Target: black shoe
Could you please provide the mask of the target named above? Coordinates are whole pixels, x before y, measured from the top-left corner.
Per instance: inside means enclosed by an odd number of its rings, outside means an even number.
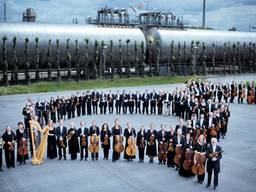
[[[216,186],[215,185],[213,189],[216,190]]]
[[[92,161],[94,161],[94,158],[92,158]]]
[[[66,156],[65,158],[64,156],[64,160],[67,160]]]
[[[5,170],[0,169],[0,172],[3,172]]]
[[[96,161],[98,161],[98,158],[96,158]]]
[[[211,186],[207,184],[205,187],[208,188]]]
[[[82,158],[79,160],[82,161],[84,159]]]

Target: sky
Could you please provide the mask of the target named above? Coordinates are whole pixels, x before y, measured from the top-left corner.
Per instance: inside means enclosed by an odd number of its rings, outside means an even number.
[[[96,10],[106,6],[110,8],[128,8],[131,6],[139,7],[140,6],[145,9],[147,8],[147,0],[71,0],[0,0],[0,21],[3,21],[3,2],[6,1],[7,5],[7,22],[22,22],[22,12],[28,7],[34,8],[37,13],[37,21],[43,23],[72,23],[72,18],[77,18],[79,23],[85,23],[85,18],[91,16],[96,16]],[[206,26],[219,30],[226,30],[232,27],[236,27],[237,30],[242,31],[249,31],[249,25],[256,26],[256,0],[206,0]],[[183,16],[184,20],[189,22],[189,26],[201,26],[202,20],[202,4],[203,0],[149,0],[148,7],[151,10],[155,10],[172,11],[177,16]]]

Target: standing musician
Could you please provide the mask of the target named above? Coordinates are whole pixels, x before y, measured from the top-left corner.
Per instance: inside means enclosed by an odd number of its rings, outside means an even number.
[[[66,159],[66,151],[67,143],[66,139],[67,133],[67,128],[68,127],[64,126],[64,121],[65,120],[61,119],[60,118],[59,125],[56,129],[56,133],[55,133],[57,137],[57,143],[59,159],[60,161],[62,158],[62,154],[64,158],[65,161]]]
[[[117,90],[117,94],[115,96],[116,103],[115,101],[116,114],[120,114],[121,110],[122,100],[122,96],[119,92],[119,90]]]
[[[165,147],[167,144],[167,140],[168,140],[167,136],[166,127],[163,123],[161,126],[161,130],[159,131],[157,136],[158,142],[158,150],[159,164],[163,163],[164,165],[166,162],[167,153],[167,149],[165,149]],[[162,155],[159,154],[163,153],[162,154]]]
[[[221,147],[217,145],[217,140],[216,138],[212,138],[211,141],[211,146],[210,144],[207,148],[206,155],[207,159],[207,163],[208,181],[206,187],[207,188],[211,185],[212,171],[213,169],[214,173],[214,191],[218,185],[218,175],[220,171],[220,160],[222,157],[222,151]]]
[[[87,127],[85,127],[85,123],[86,122],[82,121],[80,123],[80,128],[78,130],[78,135],[80,138],[80,160],[82,161],[84,157],[85,159],[85,161],[87,161],[88,155],[88,143],[89,131]]]
[[[81,101],[82,115],[84,116],[86,113],[86,96],[85,92],[83,92],[81,97]]]
[[[61,111],[60,118],[65,120],[66,119],[67,109],[67,102],[65,97],[63,96],[61,100],[61,108],[60,113]]]
[[[69,128],[67,137],[69,149],[69,153],[71,156],[71,160],[76,160],[77,158],[77,153],[79,153],[79,148],[78,135],[76,127],[75,129],[75,124],[76,123],[72,122],[70,124],[70,130]]]
[[[150,123],[150,128],[147,132],[147,144],[146,155],[148,155],[149,159],[150,157],[149,163],[153,163],[154,161],[154,157],[156,157],[157,156],[156,143],[158,133],[157,132],[155,129],[155,125],[154,123]]]
[[[0,171],[4,171],[2,169],[2,148],[4,144],[4,142],[1,135],[0,136]]]
[[[97,114],[98,110],[98,106],[99,96],[98,92],[94,91],[92,93],[92,100],[93,114]]]
[[[108,160],[110,147],[110,139],[111,135],[112,135],[110,131],[107,123],[105,123],[102,125],[100,138],[101,142],[104,155],[104,160]]]
[[[109,114],[113,114],[114,100],[114,94],[112,94],[111,90],[109,90],[109,94],[107,96],[108,106]]]
[[[53,120],[54,123],[56,123],[56,118],[57,104],[53,97],[52,96],[50,102],[49,106],[50,110],[51,120]]]
[[[185,139],[182,146],[183,150],[183,151],[180,163],[179,170],[179,175],[186,177],[192,176],[193,175],[192,171],[193,159],[194,152],[193,151],[193,144],[192,140],[190,136],[190,133],[186,133]]]
[[[49,130],[47,141],[47,158],[51,159],[55,159],[57,156],[57,150],[56,143],[57,143],[56,141],[55,128],[53,124],[53,120],[49,120],[47,125]]]
[[[113,147],[112,162],[114,162],[120,159],[120,154],[119,152],[115,150],[115,146],[117,143],[117,139],[116,141],[117,136],[123,137],[122,136],[122,126],[121,128],[120,123],[118,119],[115,119],[114,126],[112,127],[113,143]]]
[[[148,91],[146,88],[145,92],[142,97],[142,106],[143,106],[142,110],[142,114],[149,114],[148,108],[149,106],[149,96]]]
[[[5,154],[6,165],[8,169],[12,167],[14,168],[15,166],[15,157],[14,153],[15,149],[15,143],[16,137],[10,126],[6,126],[6,130],[4,134],[2,136],[4,142],[4,146]]]
[[[135,154],[133,152],[135,151],[136,152],[136,142],[135,144],[136,133],[135,129],[132,127],[130,122],[127,123],[127,128],[125,128],[124,132],[124,136],[126,139],[125,145],[124,158],[125,159],[128,161],[131,161],[136,158],[135,157],[136,153]],[[129,152],[127,152],[128,150],[126,149],[130,149]]]
[[[233,103],[234,99],[237,95],[237,86],[235,82],[233,81],[232,80],[231,87],[231,95],[230,102]]]
[[[168,149],[167,158],[167,165],[168,167],[172,167],[173,168],[175,164],[174,163],[175,149],[175,145],[174,141],[176,136],[175,129],[175,127],[174,126],[170,126],[170,130],[167,134]]]
[[[18,122],[18,129],[16,131],[17,147],[17,162],[19,162],[20,166],[22,163],[25,164],[27,159],[28,159],[28,155],[27,138],[28,138],[26,133],[24,129],[24,124],[22,122]]]
[[[79,117],[81,114],[81,108],[82,102],[82,98],[79,92],[77,92],[77,94],[75,98],[75,103],[77,115]]]
[[[157,97],[158,97],[156,92],[155,91],[154,89],[153,91],[150,95],[150,114],[156,114],[156,107]]]
[[[176,166],[176,170],[177,172],[179,168],[181,163],[182,153],[182,148],[184,141],[185,140],[183,135],[182,134],[182,129],[180,128],[178,128],[176,132],[177,132],[177,134],[174,141],[175,145],[175,158],[177,159],[176,161],[174,160]]]
[[[100,114],[106,114],[107,104],[107,98],[106,94],[102,93],[104,92],[102,91],[99,97],[100,97],[100,101],[99,106],[100,110]]]
[[[158,97],[157,96],[157,101],[158,115],[162,115],[163,111],[163,105],[164,97],[163,92],[160,91]]]
[[[99,127],[96,125],[96,121],[94,119],[92,122],[92,125],[89,130],[90,138],[91,142],[92,141],[92,137],[94,136],[98,137],[100,133]],[[94,159],[98,160],[98,151],[94,152],[92,152],[91,155],[92,160],[94,161]],[[95,144],[98,145],[99,145],[99,143]],[[98,147],[97,145],[96,147]]]
[[[132,94],[131,90],[128,95],[128,99],[129,113],[132,114],[133,114],[134,110],[135,101],[135,97],[134,94]]]
[[[200,171],[193,172],[193,173],[197,175],[197,177],[198,183],[202,184],[204,180],[205,176],[205,161],[206,157],[205,157],[207,146],[207,144],[204,135],[201,134],[198,139],[197,142],[194,147],[195,154],[194,157],[194,166],[196,169],[200,169],[202,170],[202,174]],[[192,170],[193,171],[193,167]]]
[[[145,127],[143,126],[141,126],[139,131],[137,133],[137,137],[136,144],[138,148],[139,154],[139,162],[143,163],[144,161],[144,154],[146,143],[146,134]]]
[[[91,115],[92,113],[92,108],[91,110],[92,104],[92,96],[89,90],[87,90],[86,93],[86,105],[87,115]]]
[[[136,93],[134,97],[135,101],[135,113],[137,114],[141,114],[141,95],[139,91],[136,91]]]
[[[127,114],[128,102],[128,94],[126,94],[126,90],[123,90],[122,96],[122,100],[123,114]]]

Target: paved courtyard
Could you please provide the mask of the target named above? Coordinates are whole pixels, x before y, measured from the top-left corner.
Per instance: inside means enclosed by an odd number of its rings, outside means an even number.
[[[100,151],[100,160],[96,162],[89,161],[53,160],[46,160],[41,166],[32,166],[29,161],[25,166],[17,165],[15,169],[7,170],[4,163],[4,172],[0,172],[0,192],[10,192],[15,191],[24,192],[31,191],[42,192],[70,191],[74,192],[95,191],[122,191],[131,192],[135,191],[184,192],[213,191],[213,188],[205,189],[204,185],[197,184],[195,178],[184,178],[179,176],[175,170],[162,165],[146,163],[142,164],[137,161],[129,162],[122,160],[114,163],[102,160],[102,151]],[[221,140],[220,144],[224,150],[223,157],[221,161],[221,172],[219,176],[219,187],[216,191],[227,192],[251,192],[255,191],[256,171],[256,166],[255,162],[256,156],[256,125],[256,105],[239,104],[235,103],[230,105],[231,115],[227,136],[225,140]],[[22,120],[21,110],[24,105],[27,98],[47,97],[74,93],[76,91],[64,91],[66,92],[44,93],[30,94],[26,95],[4,96],[0,97],[0,133],[3,133],[4,127],[7,124],[16,129],[17,122]],[[123,129],[129,120],[137,131],[140,125],[148,126],[150,122],[154,122],[158,130],[160,124],[175,125],[178,123],[178,119],[172,116],[166,117],[162,116],[132,115],[95,115],[71,119],[78,125],[79,121],[84,120],[87,122],[87,126],[90,126],[92,120],[96,119],[98,126],[105,122],[112,126],[115,118],[119,118]],[[255,79],[255,75],[241,75],[239,76],[212,76],[208,78],[213,81],[224,82],[246,80],[251,80]],[[173,90],[176,86],[185,86],[182,84],[177,84],[173,85],[163,85],[151,86],[131,87],[124,88],[132,91],[138,90],[143,91],[145,89],[157,89]],[[112,90],[123,89],[123,88],[113,88]],[[68,120],[64,123],[68,125]],[[106,91],[107,89],[101,89]]]

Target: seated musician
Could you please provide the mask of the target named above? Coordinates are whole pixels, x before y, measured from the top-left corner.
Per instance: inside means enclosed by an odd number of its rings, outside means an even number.
[[[206,188],[210,187],[211,183],[212,173],[213,170],[214,172],[214,191],[218,185],[218,175],[220,171],[220,160],[222,157],[222,151],[221,147],[217,145],[217,140],[216,138],[212,138],[211,141],[211,146],[210,144],[207,148],[206,154],[207,160],[207,170],[206,168],[208,175],[208,181],[206,187]]]

